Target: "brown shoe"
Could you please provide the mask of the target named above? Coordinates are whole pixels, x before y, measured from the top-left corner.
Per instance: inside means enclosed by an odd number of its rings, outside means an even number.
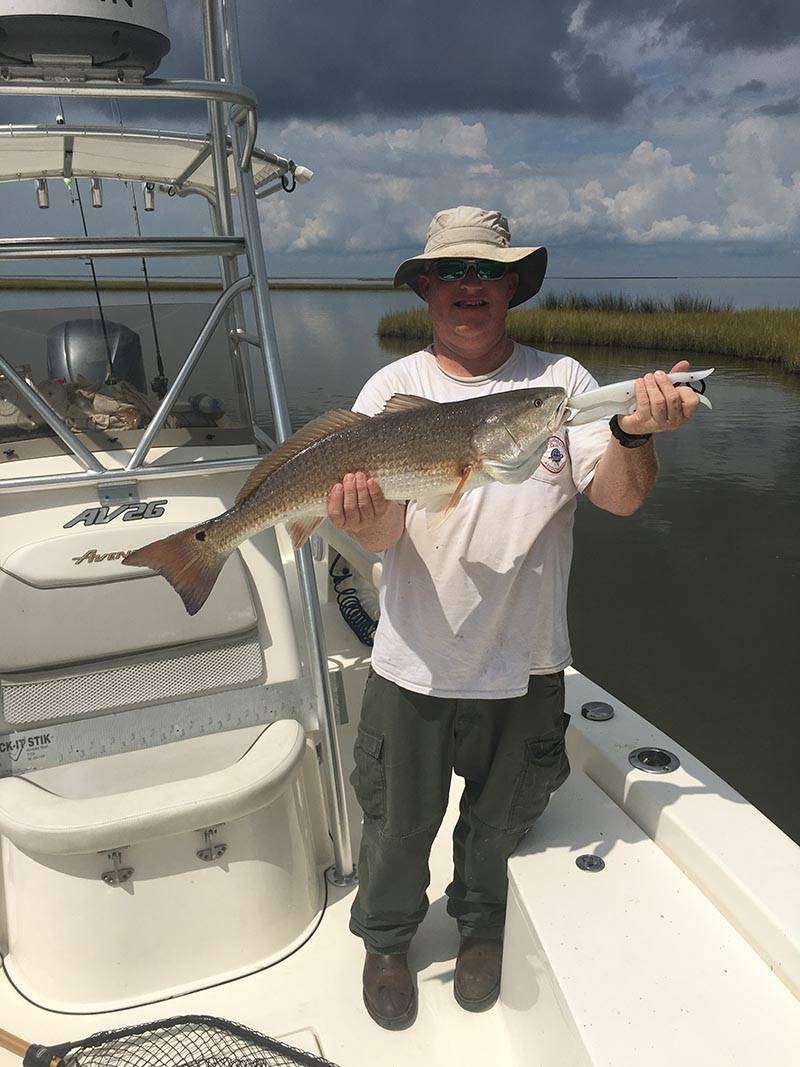
[[[455,968],[454,993],[457,1003],[465,1010],[476,1012],[487,1010],[495,1003],[499,995],[502,958],[502,941],[498,939],[489,939],[477,937],[462,937]]]
[[[368,1013],[379,1026],[391,1030],[401,1030],[411,1026],[415,1020],[417,1012],[417,993],[407,962],[407,953],[386,954],[375,952],[368,948],[363,973],[363,999]]]

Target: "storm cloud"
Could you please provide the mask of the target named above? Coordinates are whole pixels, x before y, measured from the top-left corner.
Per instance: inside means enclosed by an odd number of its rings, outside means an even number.
[[[747,82],[736,86],[733,90],[733,95],[754,94],[761,94],[767,87],[766,82],[760,79],[751,79]]]
[[[800,111],[800,95],[795,96],[776,103],[762,106],[756,109],[757,113],[773,116],[786,116],[797,115]]]
[[[800,6],[790,0],[587,0],[580,4],[584,26],[612,24],[622,27],[627,23],[651,22],[664,33],[679,33],[684,35],[687,42],[712,53],[736,49],[759,50],[785,47],[800,40]]]
[[[455,0],[399,0],[377,7],[372,0],[307,0],[302,4],[240,3],[240,21],[245,80],[258,92],[263,114],[276,120],[291,117],[340,119],[360,114],[420,115],[451,112],[490,111],[558,116],[584,116],[597,120],[613,120],[637,94],[637,79],[589,47],[570,28],[575,0],[507,0],[501,6]],[[196,6],[184,0],[169,5],[175,39],[169,69],[198,68],[189,48],[196,48],[200,27]]]

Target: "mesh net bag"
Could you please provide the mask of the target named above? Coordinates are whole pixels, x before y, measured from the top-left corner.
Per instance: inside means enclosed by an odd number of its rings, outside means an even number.
[[[157,1067],[297,1067],[336,1067],[328,1061],[270,1038],[241,1025],[213,1017],[185,1016],[127,1028],[97,1033],[86,1039],[47,1047],[31,1045],[24,1057],[24,1067]]]

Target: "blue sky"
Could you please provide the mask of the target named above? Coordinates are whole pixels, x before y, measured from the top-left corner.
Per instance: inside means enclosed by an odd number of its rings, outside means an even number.
[[[800,274],[800,6],[787,0],[548,0],[461,1],[345,0],[279,4],[240,0],[245,77],[261,101],[261,144],[310,166],[317,174],[312,184],[262,202],[263,232],[273,274],[385,275],[422,245],[433,212],[460,203],[499,208],[510,217],[514,243],[548,245],[552,274]],[[199,74],[199,5],[193,0],[169,0],[175,44],[160,73]],[[174,128],[180,113],[141,115],[129,104],[126,121]],[[40,221],[25,207],[19,222]],[[181,227],[188,224],[188,207],[181,206]]]

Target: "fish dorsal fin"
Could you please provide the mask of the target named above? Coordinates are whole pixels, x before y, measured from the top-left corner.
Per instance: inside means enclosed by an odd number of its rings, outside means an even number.
[[[432,406],[438,406],[437,402],[424,397],[408,394],[398,394],[391,395],[385,404],[381,414],[391,414],[410,411]]]
[[[250,497],[264,481],[266,477],[284,463],[320,440],[355,423],[367,420],[368,416],[345,409],[334,409],[319,416],[304,426],[274,450],[266,455],[254,469],[236,497],[235,505],[240,505]]]

